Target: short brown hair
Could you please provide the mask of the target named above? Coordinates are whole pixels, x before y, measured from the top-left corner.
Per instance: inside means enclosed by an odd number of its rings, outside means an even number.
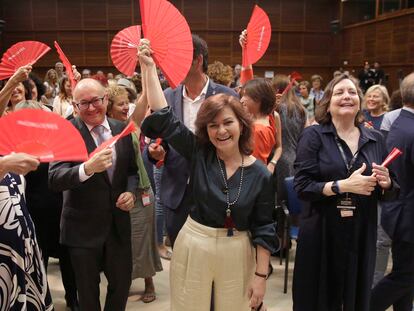
[[[307,88],[308,92],[309,93],[311,89],[311,86],[309,82],[305,80],[300,82],[299,81],[298,88],[300,88],[300,86],[305,86]]]
[[[360,100],[360,108],[362,104],[363,98],[363,94],[361,90],[358,85],[358,80],[354,78],[354,77],[350,75],[345,73],[340,73],[342,74],[337,76],[329,82],[325,89],[325,93],[316,108],[315,117],[316,121],[321,124],[326,124],[331,122],[332,120],[331,114],[328,111],[333,93],[333,90],[336,85],[343,80],[347,79],[351,80],[356,88],[358,96]],[[364,118],[360,109],[357,114],[355,118],[355,124],[356,126],[363,122]]]
[[[276,97],[271,82],[270,82],[263,78],[255,78],[255,79],[248,81],[243,87],[241,92],[242,96],[246,95],[253,99],[256,102],[260,103],[260,113],[264,115],[268,115],[272,113],[275,107],[276,101]]]
[[[252,152],[252,122],[249,116],[243,108],[240,102],[236,97],[225,94],[217,94],[206,99],[202,104],[198,112],[195,124],[196,129],[195,132],[198,142],[203,145],[212,145],[209,139],[207,129],[208,123],[212,122],[219,112],[221,112],[225,107],[229,107],[235,114],[242,128],[238,144],[241,153],[245,155],[250,155]]]

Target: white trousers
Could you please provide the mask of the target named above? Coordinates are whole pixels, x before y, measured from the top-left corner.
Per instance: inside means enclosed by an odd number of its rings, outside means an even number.
[[[227,229],[217,229],[202,225],[188,217],[176,240],[170,268],[171,311],[210,311],[212,285],[214,281],[214,303],[215,311],[250,311],[247,293],[248,287],[254,274],[255,264],[255,252],[247,231],[241,232],[235,231],[233,236],[227,238]]]

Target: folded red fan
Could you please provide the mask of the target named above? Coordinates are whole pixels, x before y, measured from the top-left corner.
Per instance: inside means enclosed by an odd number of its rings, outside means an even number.
[[[41,42],[35,41],[23,41],[15,44],[8,49],[3,55],[0,65],[0,80],[6,79],[12,76],[16,72],[18,68],[31,64],[32,65],[35,63],[50,50],[50,47]]]
[[[402,155],[402,151],[397,148],[394,147],[390,153],[386,158],[381,165],[386,167],[393,161],[401,155]]]
[[[2,134],[0,137],[0,155],[6,155],[15,152],[24,152],[38,157],[41,162],[64,161],[77,161],[82,162],[88,159],[87,152],[85,144],[78,130],[68,121],[57,114],[41,110],[25,109],[8,114],[0,119],[0,131]]]
[[[98,152],[108,147],[112,148],[117,142],[120,139],[128,135],[136,130],[136,128],[134,122],[131,121],[124,129],[120,134],[114,136],[108,140],[104,142],[95,149],[89,156],[89,158],[90,158]]]
[[[64,66],[69,79],[71,84],[71,86],[72,92],[76,85],[76,80],[75,80],[73,71],[72,66],[68,59],[61,48],[57,42],[58,41],[54,41],[54,43],[55,47]]]

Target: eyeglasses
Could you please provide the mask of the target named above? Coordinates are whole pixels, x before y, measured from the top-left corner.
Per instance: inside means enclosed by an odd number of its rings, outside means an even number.
[[[83,111],[89,109],[90,104],[91,105],[95,108],[98,108],[103,105],[103,101],[105,97],[104,95],[103,97],[101,97],[95,98],[89,101],[81,101],[78,103],[74,102],[74,103],[78,108],[78,109]]]

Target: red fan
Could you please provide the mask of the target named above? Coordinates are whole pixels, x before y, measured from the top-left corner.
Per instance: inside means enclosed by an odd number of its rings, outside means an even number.
[[[165,0],[140,0],[141,17],[144,36],[151,42],[151,48],[154,53],[153,56],[156,63],[160,68],[167,79],[171,87],[174,88],[180,84],[186,76],[190,68],[193,58],[193,48],[191,32],[187,22],[181,14],[172,4]]]
[[[54,44],[57,51],[62,62],[65,67],[67,74],[71,84],[71,85],[72,92],[77,83],[74,77],[72,66],[68,59],[61,48],[57,42],[58,41],[54,41]]]
[[[87,152],[85,144],[78,130],[67,120],[54,113],[41,110],[25,109],[8,114],[4,117],[0,118],[0,131],[2,134],[0,137],[0,155],[6,155],[15,152],[24,152],[38,157],[41,162],[62,161],[83,161],[87,160]]]
[[[120,139],[128,135],[136,130],[136,128],[134,122],[131,121],[124,129],[120,134],[114,136],[110,139],[104,142],[95,149],[89,156],[90,157],[91,157],[98,152],[106,148],[107,147],[113,147],[119,139]]]
[[[271,37],[271,26],[269,18],[265,11],[259,7],[260,6],[255,5],[253,12],[247,27],[247,42],[245,46],[242,51],[243,55],[243,67],[247,67],[248,65],[252,65],[258,61],[262,57],[266,51],[269,45]]]
[[[387,166],[393,161],[401,155],[402,155],[402,151],[397,148],[394,147],[390,153],[386,158],[381,165],[386,167]]]
[[[15,44],[8,49],[4,54],[1,60],[0,67],[0,80],[6,79],[10,77],[15,73],[17,69],[23,66],[30,64],[32,65],[50,50],[50,47],[41,42],[35,41],[23,41]]]
[[[135,71],[137,64],[137,48],[139,44],[141,36],[141,28],[139,25],[135,25],[126,28],[117,33],[113,39],[111,45],[111,49],[110,51],[112,60],[117,69],[124,74],[128,76],[132,76]]]
[[[302,75],[299,73],[295,71],[293,71],[290,75],[290,79],[293,80],[297,80],[295,81],[301,80],[303,79]]]

